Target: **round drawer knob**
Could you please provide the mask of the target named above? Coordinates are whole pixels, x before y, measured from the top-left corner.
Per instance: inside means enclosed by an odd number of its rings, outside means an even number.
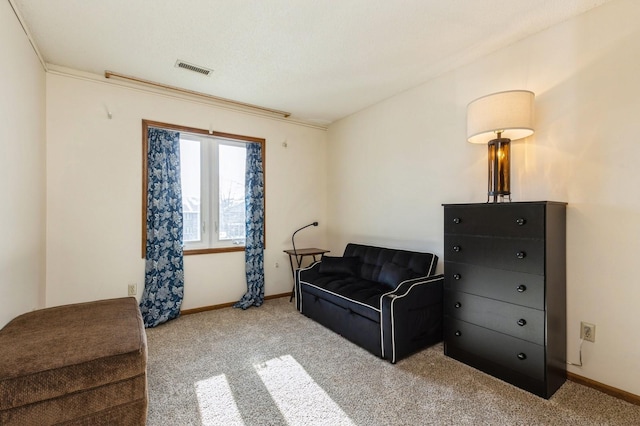
[[[525,360],[527,357],[525,353],[519,353],[517,356],[519,360]]]
[[[526,253],[521,251],[516,253],[516,257],[519,259],[524,259],[526,257]]]
[[[517,287],[517,291],[521,293],[525,292],[527,289],[527,287],[526,286],[521,284]]]
[[[523,326],[527,324],[525,323],[527,323],[525,319],[519,319],[517,322],[518,325],[522,327]]]
[[[461,275],[459,274],[454,274],[453,277],[455,280],[459,280],[461,279]]]
[[[526,224],[526,219],[522,218],[518,218],[517,220],[516,218],[516,224],[519,226],[524,226],[522,225]]]
[[[455,308],[461,308],[462,306],[460,302],[456,302],[454,305]]]
[[[456,217],[453,220],[453,222],[456,224],[460,224],[462,220],[460,219],[462,218]]]
[[[455,246],[453,246],[453,250],[456,252],[460,252],[461,251],[461,247],[457,245]]]
[[[460,337],[462,335],[461,331],[457,330],[454,334],[456,335],[454,336]]]

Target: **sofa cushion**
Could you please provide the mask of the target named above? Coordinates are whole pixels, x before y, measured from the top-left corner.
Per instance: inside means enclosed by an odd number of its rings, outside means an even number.
[[[319,272],[323,274],[328,274],[349,275],[354,276],[358,274],[359,258],[357,257],[341,257],[323,256],[319,269]]]
[[[415,273],[414,277],[433,275],[435,272],[438,257],[430,253],[422,253],[363,245],[359,244],[349,243],[346,247],[344,253],[344,257],[359,257],[360,265],[358,276],[361,278],[372,281],[380,281],[379,277],[382,267],[385,263],[390,262],[398,266],[410,269]]]
[[[416,275],[411,269],[404,267],[399,266],[394,263],[390,262],[385,262],[382,266],[379,276],[379,281],[383,284],[387,285],[389,289],[393,290],[402,282],[412,278],[416,278]]]
[[[380,299],[383,294],[390,292],[390,288],[381,283],[373,282],[352,276],[342,276],[342,277],[323,275],[316,275],[312,282],[304,282],[304,275],[301,279],[302,290],[310,295],[322,298],[371,320],[379,323],[380,319]]]

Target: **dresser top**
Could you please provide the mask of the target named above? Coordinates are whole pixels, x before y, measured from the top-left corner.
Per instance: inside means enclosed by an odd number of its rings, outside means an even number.
[[[450,206],[489,206],[512,205],[533,205],[537,204],[552,205],[567,205],[567,202],[549,201],[524,201],[520,202],[516,202],[494,203],[464,203],[442,204],[444,207]]]

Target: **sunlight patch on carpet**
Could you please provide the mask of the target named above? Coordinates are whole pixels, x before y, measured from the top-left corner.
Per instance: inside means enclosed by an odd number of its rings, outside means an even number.
[[[244,424],[228,382],[226,376],[222,374],[195,383],[195,386],[201,420],[203,426],[223,425],[228,426],[244,426]]]
[[[286,355],[253,366],[256,370],[287,422],[290,426],[307,425],[354,425],[346,414],[331,398],[309,375],[301,365],[291,355]]]

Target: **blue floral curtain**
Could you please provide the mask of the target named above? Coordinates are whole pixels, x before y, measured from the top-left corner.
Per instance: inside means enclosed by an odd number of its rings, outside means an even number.
[[[182,244],[183,234],[183,224],[180,170],[180,150],[179,133],[155,128],[148,128],[147,210],[145,286],[140,303],[140,307],[145,327],[153,327],[179,316],[184,287],[183,250]]]
[[[262,146],[258,143],[248,143],[246,153],[245,200],[246,219],[245,265],[247,284],[247,293],[233,306],[239,308],[246,309],[251,306],[261,306],[264,300],[264,265],[263,261],[264,243],[264,180],[262,158]]]

